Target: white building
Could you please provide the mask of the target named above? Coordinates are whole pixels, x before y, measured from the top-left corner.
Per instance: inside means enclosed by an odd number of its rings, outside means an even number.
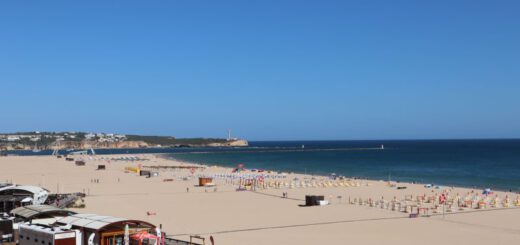
[[[7,137],[7,141],[11,141],[11,142],[15,141],[19,141],[20,139],[21,138],[17,135],[10,135]]]
[[[89,133],[85,135],[85,138],[88,140],[90,140],[96,137],[96,135],[92,133]]]

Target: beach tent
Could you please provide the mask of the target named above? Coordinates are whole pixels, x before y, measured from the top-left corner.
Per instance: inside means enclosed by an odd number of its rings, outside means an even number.
[[[482,194],[487,195],[492,195],[493,193],[493,191],[489,188],[485,188],[487,189],[484,189]]]

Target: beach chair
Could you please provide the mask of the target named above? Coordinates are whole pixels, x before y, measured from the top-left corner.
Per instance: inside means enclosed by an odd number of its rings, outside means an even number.
[[[493,199],[490,203],[490,207],[492,208],[496,208],[498,203],[498,199],[497,201],[498,198]]]
[[[486,209],[487,205],[487,203],[483,201],[482,201],[478,202],[477,210],[478,209]]]
[[[520,207],[520,198],[517,197],[515,201],[514,202],[514,206],[516,207]]]
[[[506,197],[503,202],[502,205],[503,207],[508,208],[512,205],[510,205],[510,200],[506,195]]]
[[[402,204],[401,202],[396,202],[395,205],[395,210],[393,211],[401,212]]]
[[[466,200],[465,199],[464,204],[463,206],[467,208],[472,208],[473,206],[473,200]]]

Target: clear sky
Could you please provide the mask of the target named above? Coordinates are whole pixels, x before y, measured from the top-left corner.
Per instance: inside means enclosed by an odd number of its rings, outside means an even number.
[[[286,1],[282,0],[244,1],[26,1],[0,1],[0,131],[85,131],[167,135],[182,137],[225,137],[227,128],[232,128],[236,136],[252,140],[307,139],[416,139],[441,138],[520,138],[520,1]]]

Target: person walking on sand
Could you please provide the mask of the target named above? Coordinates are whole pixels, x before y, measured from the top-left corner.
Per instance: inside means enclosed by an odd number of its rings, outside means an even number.
[[[187,193],[189,193],[189,187],[186,188]]]

